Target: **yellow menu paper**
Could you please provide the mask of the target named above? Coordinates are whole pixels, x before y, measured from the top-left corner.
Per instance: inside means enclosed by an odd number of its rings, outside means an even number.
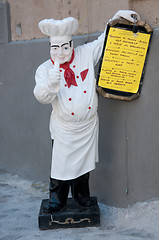
[[[133,93],[137,93],[144,65],[149,42],[150,38],[150,34],[140,33],[141,32],[133,33],[132,31],[116,28],[110,27],[103,59],[101,69],[98,85],[104,88],[120,91]]]

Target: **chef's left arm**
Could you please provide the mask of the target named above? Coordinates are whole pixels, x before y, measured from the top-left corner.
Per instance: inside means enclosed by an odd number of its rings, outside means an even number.
[[[88,43],[89,47],[90,45],[91,51],[93,54],[93,60],[94,66],[97,64],[101,56],[103,48],[107,26],[106,26],[105,30],[98,38],[98,39],[90,43]],[[120,17],[125,19],[129,21],[134,23],[135,19],[138,20],[140,19],[140,17],[136,12],[129,10],[119,10],[113,17],[113,18],[108,21],[109,24],[109,21]]]
[[[104,40],[105,40],[105,36],[106,28],[105,31],[99,36],[97,40],[95,40],[92,42],[87,44],[88,47],[89,45],[91,53],[93,57],[93,63],[95,67],[98,62],[101,56],[103,48]]]

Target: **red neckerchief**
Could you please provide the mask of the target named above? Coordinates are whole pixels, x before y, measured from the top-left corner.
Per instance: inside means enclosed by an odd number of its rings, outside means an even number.
[[[70,64],[73,62],[74,58],[74,50],[73,50],[71,58],[69,62],[65,62],[64,64],[60,64],[60,68],[63,68],[65,70],[64,73],[64,77],[68,87],[69,88],[72,86],[70,85],[78,86],[75,79],[75,75],[71,68],[70,69]],[[51,60],[54,65],[54,62],[51,58]]]

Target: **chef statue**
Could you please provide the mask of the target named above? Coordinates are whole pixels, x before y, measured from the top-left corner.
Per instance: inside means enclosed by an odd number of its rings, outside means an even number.
[[[72,37],[78,29],[78,20],[72,17],[69,17],[62,20],[47,19],[43,20],[39,23],[39,27],[42,33],[50,37],[50,54],[51,58],[39,66],[35,74],[36,85],[34,89],[34,94],[36,98],[40,103],[52,105],[52,111],[50,121],[50,128],[51,138],[53,139],[52,160],[50,183],[50,189],[49,203],[45,207],[45,211],[49,213],[63,209],[66,205],[69,191],[69,187],[71,187],[72,196],[78,204],[84,207],[89,207],[95,204],[90,196],[89,185],[89,179],[90,173],[95,167],[96,162],[98,162],[98,113],[97,115],[98,100],[96,90],[96,82],[94,68],[101,56],[105,37],[105,32],[96,40],[90,43],[85,44],[74,49]],[[136,12],[125,10],[120,10],[115,14],[114,18],[121,16],[134,23],[133,13],[139,20],[139,16]]]

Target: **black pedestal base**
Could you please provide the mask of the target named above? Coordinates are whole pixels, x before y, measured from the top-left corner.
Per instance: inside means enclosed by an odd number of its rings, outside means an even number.
[[[52,214],[48,214],[43,212],[43,205],[47,203],[49,199],[46,199],[42,200],[41,206],[38,219],[39,221],[39,228],[42,230],[52,229],[65,228],[86,227],[95,227],[99,226],[100,222],[100,215],[99,208],[97,203],[97,199],[96,197],[92,197],[96,202],[94,206],[87,208],[82,207],[77,204],[72,198],[69,198],[67,202],[67,207],[58,212],[53,212]]]

